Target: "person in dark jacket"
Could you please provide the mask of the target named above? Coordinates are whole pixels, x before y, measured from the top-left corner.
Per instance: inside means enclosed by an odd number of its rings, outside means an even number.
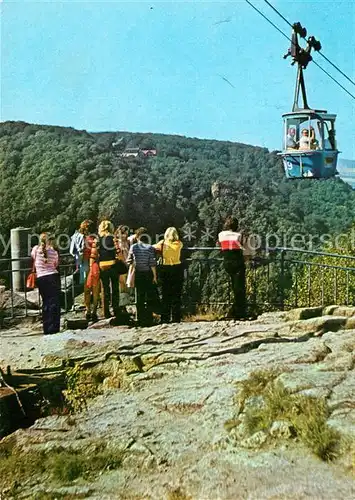
[[[223,262],[224,268],[230,278],[234,297],[232,312],[233,317],[238,320],[245,319],[247,314],[246,299],[245,265],[243,252],[242,239],[242,233],[238,231],[238,220],[234,217],[230,216],[226,220],[222,231],[218,234],[218,244],[220,245],[223,258]]]

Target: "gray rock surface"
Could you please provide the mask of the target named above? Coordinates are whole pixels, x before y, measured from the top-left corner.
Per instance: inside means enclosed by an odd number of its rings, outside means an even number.
[[[291,441],[290,423],[280,420],[273,423],[270,435],[281,440],[269,442],[268,435],[263,431],[236,439],[234,429],[228,432],[224,424],[235,417],[237,410],[235,398],[238,388],[237,382],[243,381],[255,370],[277,368],[282,371],[279,380],[292,391],[326,398],[332,413],[328,423],[346,436],[352,436],[355,424],[354,366],[355,346],[355,330],[343,330],[346,320],[345,316],[313,318],[296,313],[305,320],[286,319],[285,313],[267,314],[252,322],[183,323],[179,325],[162,325],[145,329],[118,327],[69,331],[44,338],[36,329],[27,328],[0,331],[0,366],[10,365],[17,370],[30,369],[37,373],[47,369],[60,369],[68,359],[89,365],[108,360],[112,365],[113,375],[106,378],[103,385],[103,394],[90,401],[86,410],[72,416],[53,416],[38,420],[31,428],[14,433],[20,447],[55,449],[59,446],[70,450],[87,449],[98,441],[126,451],[121,469],[105,472],[89,481],[78,480],[62,489],[44,480],[27,485],[23,494],[34,498],[41,493],[76,495],[81,489],[86,498],[97,499],[234,499],[351,499],[355,497],[355,481],[341,461],[333,463],[322,462],[296,441]],[[118,374],[124,374],[124,383],[115,386]],[[255,400],[247,404],[263,404]]]

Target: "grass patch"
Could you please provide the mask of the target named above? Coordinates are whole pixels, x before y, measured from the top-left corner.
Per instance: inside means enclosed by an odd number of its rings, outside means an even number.
[[[191,500],[192,498],[191,496],[186,494],[180,487],[177,488],[168,492],[167,496],[167,500]]]
[[[241,383],[241,389],[237,397],[238,406],[244,413],[244,424],[249,436],[261,430],[268,432],[275,421],[286,421],[291,427],[294,435],[317,456],[323,460],[329,461],[334,459],[340,454],[340,434],[326,423],[330,413],[324,398],[314,398],[299,394],[291,394],[276,378],[280,372],[271,369],[270,373],[266,371],[252,373],[249,378]],[[247,400],[258,395],[263,404],[253,405],[246,405]]]
[[[13,450],[16,444],[16,439],[13,435],[9,437],[0,441],[0,464],[1,466],[1,461],[11,456]]]
[[[225,318],[226,315],[224,313],[216,311],[216,310],[209,307],[205,307],[201,306],[200,307],[199,306],[194,314],[191,314],[184,317],[184,321],[189,322],[206,322],[219,321]]]
[[[101,394],[102,392],[102,384],[106,376],[103,371],[97,368],[85,369],[77,363],[73,368],[69,368],[66,373],[66,389],[63,393],[67,407],[71,413],[79,412],[85,410],[87,407],[87,401]]]
[[[36,475],[41,476],[45,473],[46,465],[44,452],[30,452],[19,455],[16,450],[16,448],[12,448],[10,452],[8,449],[6,457],[2,457],[0,460],[0,497],[1,499],[1,494],[6,492],[9,496],[16,496],[16,492],[20,491],[25,482]]]
[[[54,454],[49,457],[48,469],[54,479],[61,483],[71,482],[80,477],[89,477],[96,474],[101,471],[118,469],[121,465],[123,456],[122,452],[114,452],[106,449],[95,453],[94,457],[89,457],[84,453],[65,451],[61,451]]]
[[[246,400],[252,397],[258,396],[262,396],[267,386],[277,378],[284,370],[274,368],[269,370],[259,370],[254,372],[245,380],[237,384],[241,387],[237,394],[236,401],[240,408],[240,412],[244,410]]]
[[[105,445],[101,445],[95,452],[90,454],[80,451],[65,450],[61,449],[49,452],[34,449],[25,452],[13,445],[11,441],[5,439],[0,445],[1,456],[0,463],[0,495],[5,492],[14,495],[19,492],[23,485],[32,480],[36,482],[39,480],[43,483],[50,480],[61,485],[70,483],[80,477],[89,478],[94,477],[104,471],[118,469],[121,465],[125,453],[121,450],[108,449]]]

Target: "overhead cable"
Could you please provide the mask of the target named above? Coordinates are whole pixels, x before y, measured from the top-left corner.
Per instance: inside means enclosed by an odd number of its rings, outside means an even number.
[[[340,73],[351,83],[355,86],[355,82],[349,77],[335,64],[320,51],[317,51],[324,59]],[[292,29],[293,27],[292,25],[268,0],[264,0],[266,4],[270,6]],[[302,38],[306,40],[306,37],[300,37]]]
[[[355,100],[355,96],[352,94],[342,85],[331,75],[321,66],[313,59],[313,63],[320,69],[340,87],[350,96]]]
[[[270,24],[279,32],[293,44],[294,43],[290,37],[288,36],[277,26],[264,14],[248,0],[244,0],[256,11]],[[341,84],[323,68],[317,62],[312,59],[312,62],[328,76],[341,88],[351,97],[355,100],[355,95],[352,94]],[[286,22],[289,24],[287,20]]]
[[[271,21],[256,7],[248,0],[244,0],[256,11],[270,24],[286,38],[292,43],[293,43],[290,37],[288,36]]]

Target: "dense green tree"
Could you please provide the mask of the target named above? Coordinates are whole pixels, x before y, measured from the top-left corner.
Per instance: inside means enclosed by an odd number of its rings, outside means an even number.
[[[124,223],[133,228],[145,224],[153,234],[160,233],[169,225],[193,224],[196,229],[190,243],[213,245],[224,218],[230,213],[237,215],[243,228],[260,234],[264,243],[268,242],[267,234],[274,234],[274,241],[285,241],[285,235],[314,236],[327,233],[334,235],[347,230],[352,224],[355,205],[355,194],[350,187],[339,179],[287,181],[284,177],[279,157],[265,149],[227,141],[204,140],[163,134],[117,132],[91,133],[63,127],[34,125],[21,122],[5,122],[0,125],[0,231],[5,238],[11,228],[19,225],[28,226],[37,231],[45,229],[71,233],[82,219],[88,217],[97,220],[104,216],[111,217],[115,224]],[[157,148],[157,157],[128,159],[122,156],[123,147],[112,147],[118,140],[124,147]]]

